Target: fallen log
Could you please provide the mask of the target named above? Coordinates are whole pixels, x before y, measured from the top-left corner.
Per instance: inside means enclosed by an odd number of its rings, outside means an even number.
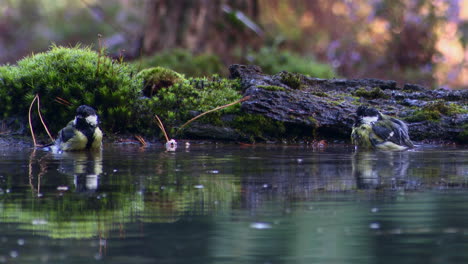
[[[333,139],[349,139],[356,109],[360,105],[365,104],[370,105],[378,109],[383,113],[402,119],[408,124],[410,136],[414,141],[441,142],[451,142],[468,143],[468,90],[450,90],[440,89],[432,90],[416,84],[406,84],[402,87],[393,81],[374,79],[321,79],[284,71],[273,75],[264,75],[258,66],[250,65],[230,65],[230,78],[240,78],[244,96],[250,96],[250,100],[243,102],[241,108],[245,113],[260,114],[277,121],[281,121],[293,127],[300,127],[307,131],[313,131],[314,137]]]

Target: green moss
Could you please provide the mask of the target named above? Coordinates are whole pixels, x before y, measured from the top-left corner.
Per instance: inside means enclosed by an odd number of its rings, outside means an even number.
[[[159,90],[166,87],[169,87],[177,83],[181,82],[186,79],[180,74],[172,70],[161,67],[156,67],[150,68],[141,71],[138,75],[143,81],[143,95],[147,97],[152,97]]]
[[[302,85],[302,78],[300,74],[292,73],[284,71],[279,73],[280,78],[281,82],[293,89],[300,89]]]
[[[286,89],[282,87],[278,86],[270,85],[259,85],[256,87],[263,89],[271,91],[286,91]]]
[[[217,55],[211,54],[207,54],[193,55],[190,51],[182,49],[173,49],[171,50],[166,50],[151,57],[145,58],[140,61],[136,61],[135,65],[142,69],[159,66],[171,69],[190,77],[197,77],[210,76],[214,74],[227,74],[227,71],[221,60]]]
[[[338,106],[347,101],[344,101],[346,100],[336,98],[337,99],[332,100],[329,100],[328,102],[334,105]]]
[[[363,87],[361,87],[352,93],[355,96],[364,97],[362,98],[371,99],[376,99],[380,98],[387,99],[390,97],[384,93],[379,87],[376,87],[369,91]]]
[[[172,127],[172,133],[176,133],[176,127],[187,121],[197,115],[220,106],[233,102],[241,98],[239,81],[221,78],[216,75],[210,78],[189,78],[177,83],[172,86],[160,89],[156,93],[153,97],[143,100],[142,112],[142,116],[149,114],[148,118],[151,119],[153,114],[157,114],[162,120],[167,127]],[[200,122],[209,122],[215,125],[223,123],[220,118],[224,114],[237,113],[241,110],[238,104],[218,111],[213,112],[197,120]]]
[[[413,114],[405,119],[410,122],[430,121],[435,122],[440,121],[443,115],[448,116],[452,116],[458,114],[468,113],[468,110],[457,104],[451,103],[445,103],[443,101],[426,104],[422,109],[414,111]]]
[[[29,106],[36,93],[40,96],[42,113],[51,131],[57,131],[73,117],[77,106],[81,104],[87,104],[96,108],[103,121],[102,125],[105,130],[118,131],[132,127],[133,113],[132,108],[139,96],[140,88],[139,78],[135,78],[136,69],[124,63],[119,63],[86,47],[69,48],[53,46],[48,52],[35,54],[18,61],[17,66],[7,66],[1,67],[2,80],[0,89],[1,93],[9,96],[1,96],[0,101],[3,116],[27,116]],[[56,102],[57,98],[61,98],[70,102],[69,106],[65,106]],[[34,124],[39,125],[38,119],[34,116]]]
[[[249,136],[251,141],[255,142],[255,138],[264,140],[268,138],[279,138],[285,133],[286,129],[283,123],[278,121],[275,121],[262,115],[252,114],[247,114],[243,113],[242,115],[236,116],[230,125],[238,130],[242,134]]]
[[[414,112],[412,116],[405,118],[405,120],[411,122],[430,121],[435,122],[440,120],[441,116],[440,112],[436,111],[424,110],[418,110]]]
[[[18,101],[24,96],[24,92],[21,85],[18,81],[19,77],[19,72],[18,67],[8,65],[0,67],[0,112],[1,118],[5,118],[18,113],[17,103],[22,103]]]
[[[468,114],[468,110],[464,108],[460,105],[454,103],[450,103],[438,102],[428,106],[429,107],[440,112],[442,114],[448,116],[452,116],[458,114]]]

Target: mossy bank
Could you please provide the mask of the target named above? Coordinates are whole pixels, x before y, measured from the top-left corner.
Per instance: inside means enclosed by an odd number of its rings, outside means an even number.
[[[18,61],[16,65],[5,65],[0,67],[0,107],[1,121],[5,126],[3,134],[29,134],[29,129],[11,129],[6,127],[20,123],[22,128],[27,127],[28,110],[33,99],[38,94],[41,104],[41,112],[48,127],[54,135],[74,116],[75,110],[80,104],[86,104],[95,108],[100,116],[101,126],[107,136],[122,136],[126,137],[137,134],[152,140],[162,138],[161,132],[154,121],[154,116],[158,115],[165,125],[171,137],[190,136],[190,126],[183,130],[178,129],[180,125],[199,114],[242,98],[239,81],[224,78],[214,75],[210,77],[186,78],[183,74],[161,67],[154,67],[138,71],[136,64],[130,64],[118,59],[114,60],[106,56],[104,50],[95,51],[87,47],[77,47],[71,48],[52,46],[49,51],[32,55]],[[242,111],[238,104],[225,109],[213,112],[197,120],[195,125],[206,124],[216,127],[228,127],[235,135],[237,139],[255,140],[268,138],[272,130],[278,125],[264,116],[247,114]],[[32,117],[33,128],[41,127],[35,107]],[[208,131],[206,135],[197,135],[197,137],[212,138]],[[44,130],[36,129],[38,133]]]
[[[468,121],[468,111],[467,107],[468,91],[429,90],[422,87],[411,89],[414,85],[397,86],[396,82],[373,79],[359,79],[353,80],[316,78],[313,72],[309,74],[281,71],[274,75],[264,74],[258,66],[230,65],[230,79],[213,74],[208,77],[187,77],[183,74],[157,65],[139,70],[136,62],[129,64],[120,59],[112,59],[106,56],[104,50],[95,51],[87,47],[68,48],[53,46],[49,51],[29,56],[12,65],[0,66],[0,131],[2,135],[28,135],[28,111],[33,98],[38,94],[41,104],[41,111],[47,125],[54,135],[73,117],[78,106],[84,104],[94,107],[100,116],[101,126],[107,138],[142,136],[151,141],[164,139],[161,131],[154,120],[156,115],[163,121],[170,138],[209,139],[250,142],[272,140],[277,142],[319,140],[326,138],[332,141],[348,142],[356,108],[363,103],[375,106],[384,113],[406,120],[409,126],[411,138],[418,140],[445,140],[466,143],[466,129]],[[182,125],[208,111],[240,100],[242,98],[249,100],[204,115],[187,126]],[[42,126],[35,108],[32,117],[32,125],[36,128]]]

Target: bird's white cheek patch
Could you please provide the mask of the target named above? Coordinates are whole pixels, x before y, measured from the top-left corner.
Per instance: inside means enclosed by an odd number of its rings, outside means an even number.
[[[96,115],[92,115],[87,117],[86,118],[87,123],[93,126],[97,126],[98,120],[97,116]]]
[[[367,116],[362,118],[362,122],[366,124],[371,124],[376,122],[377,120],[378,122],[378,118],[377,116],[373,116],[371,117]]]

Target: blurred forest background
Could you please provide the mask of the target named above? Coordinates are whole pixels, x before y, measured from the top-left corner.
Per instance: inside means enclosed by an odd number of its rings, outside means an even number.
[[[415,83],[434,88],[468,88],[468,0],[231,0],[79,0],[0,0],[0,64],[14,63],[25,56],[47,50],[52,43],[65,46],[92,45],[97,51],[100,40],[106,48],[109,56],[117,58],[121,56],[140,67],[165,66],[190,76],[210,75],[216,73],[226,76],[228,64],[239,63],[260,65],[266,73],[272,74],[284,70],[308,74],[314,77],[375,78],[396,80],[400,83]]]

